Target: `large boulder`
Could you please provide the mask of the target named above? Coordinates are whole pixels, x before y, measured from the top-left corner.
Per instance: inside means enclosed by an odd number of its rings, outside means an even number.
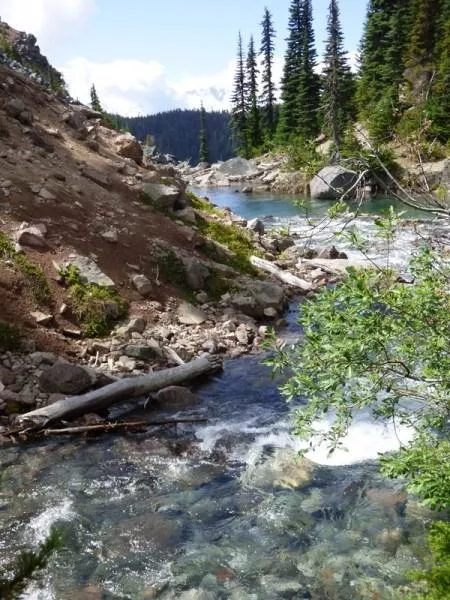
[[[331,200],[338,199],[344,194],[349,191],[352,186],[356,183],[358,176],[356,172],[345,168],[339,165],[331,165],[322,169],[312,180],[310,184],[310,188],[311,198],[318,199],[327,199]]]
[[[217,169],[219,172],[229,177],[241,177],[246,179],[250,179],[256,177],[261,172],[252,162],[240,157],[236,157],[238,158],[233,158],[219,165]]]
[[[141,145],[133,135],[129,133],[125,133],[116,137],[114,141],[117,153],[120,156],[131,159],[138,164],[142,164],[143,158],[143,149]]]
[[[42,391],[48,393],[58,393],[72,395],[80,394],[88,389],[92,384],[91,377],[85,369],[81,367],[64,363],[56,363],[51,367],[43,371],[39,379],[39,386]]]
[[[196,257],[180,256],[185,270],[186,282],[189,288],[195,291],[204,289],[206,281],[210,275],[209,269]]]
[[[143,187],[144,192],[149,196],[153,204],[158,208],[164,210],[173,210],[185,208],[186,204],[181,190],[173,185],[168,185],[160,183],[146,183]]]
[[[248,283],[242,291],[232,295],[230,300],[233,307],[243,313],[251,317],[260,318],[267,316],[268,309],[272,309],[277,314],[281,314],[284,309],[286,300],[285,293],[282,287],[274,283],[263,281],[253,281]]]

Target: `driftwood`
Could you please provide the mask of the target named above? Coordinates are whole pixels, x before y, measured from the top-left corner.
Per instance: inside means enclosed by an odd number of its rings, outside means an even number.
[[[39,431],[43,436],[68,435],[87,433],[106,432],[111,432],[115,430],[128,429],[138,429],[153,426],[176,426],[180,424],[202,424],[208,421],[205,419],[178,419],[174,420],[154,421],[119,422],[82,426],[78,426],[54,429],[43,429]]]
[[[101,411],[122,400],[146,395],[150,393],[172,385],[178,385],[188,380],[216,371],[221,368],[221,361],[214,357],[196,359],[183,365],[133,378],[124,378],[99,389],[91,391],[79,396],[68,397],[48,406],[18,416],[19,424],[32,424],[37,428],[42,428],[49,424],[57,421],[73,419],[87,413],[93,413]]]
[[[264,271],[269,273],[285,283],[306,292],[314,289],[311,283],[298,277],[287,271],[285,271],[277,267],[271,262],[255,256],[251,256],[250,261],[252,265]]]

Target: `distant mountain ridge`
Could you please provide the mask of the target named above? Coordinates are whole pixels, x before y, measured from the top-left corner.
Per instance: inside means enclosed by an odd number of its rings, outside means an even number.
[[[191,164],[199,163],[200,110],[177,109],[152,115],[127,118],[119,118],[120,125],[125,127],[140,140],[144,142],[148,135],[153,136],[157,150],[164,154],[172,154],[179,160],[190,160]],[[216,162],[222,160],[227,160],[234,155],[230,125],[230,114],[226,111],[205,111],[205,125],[210,162]]]

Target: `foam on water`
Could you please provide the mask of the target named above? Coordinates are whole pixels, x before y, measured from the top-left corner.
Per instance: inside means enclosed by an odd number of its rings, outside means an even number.
[[[75,514],[72,501],[69,499],[65,499],[64,501],[49,507],[30,521],[28,525],[30,537],[35,544],[42,543],[49,535],[52,525],[59,521],[68,521],[74,518]]]

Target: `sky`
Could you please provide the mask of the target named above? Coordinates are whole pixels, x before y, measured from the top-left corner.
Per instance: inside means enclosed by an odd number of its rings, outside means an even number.
[[[131,116],[149,114],[176,108],[199,108],[201,102],[209,109],[228,109],[234,76],[238,31],[242,32],[245,45],[253,33],[258,48],[260,44],[260,24],[266,5],[272,14],[277,33],[275,71],[277,78],[281,76],[289,11],[290,0],[121,0],[0,0],[0,18],[15,28],[35,34],[41,49],[55,67],[62,71],[72,96],[88,103],[90,86],[94,83],[103,106],[109,111]],[[340,0],[341,18],[347,49],[354,59],[360,40],[366,11],[366,0]],[[313,0],[314,21],[319,59],[323,49],[329,0]]]

